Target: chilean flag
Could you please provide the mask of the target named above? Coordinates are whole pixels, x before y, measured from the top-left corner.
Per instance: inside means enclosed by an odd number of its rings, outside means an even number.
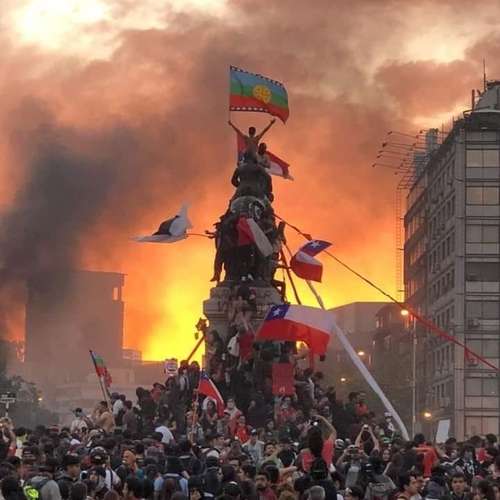
[[[256,341],[286,341],[295,342],[300,341],[305,342],[313,353],[321,356],[325,355],[330,337],[334,327],[333,314],[322,309],[299,305],[282,304],[271,307],[256,336]]]
[[[241,216],[240,217],[237,222],[236,226],[238,234],[238,246],[243,246],[253,244],[258,248],[261,254],[265,257],[270,256],[273,252],[273,248],[268,238],[254,219]]]
[[[312,240],[300,248],[295,255],[291,258],[290,265],[291,268],[298,277],[312,281],[321,282],[323,267],[321,262],[314,257],[316,255],[332,245],[331,243],[320,240]]]
[[[214,400],[215,401],[218,413],[219,416],[223,416],[225,407],[224,401],[219,391],[213,382],[208,376],[205,371],[201,371],[198,388],[198,394],[202,394]]]
[[[266,152],[267,156],[268,155],[270,163],[269,173],[272,175],[279,176],[289,180],[294,180],[294,178],[290,175],[289,170],[289,164],[268,150]],[[242,159],[245,148],[245,143],[243,138],[237,133],[237,139],[238,161]]]

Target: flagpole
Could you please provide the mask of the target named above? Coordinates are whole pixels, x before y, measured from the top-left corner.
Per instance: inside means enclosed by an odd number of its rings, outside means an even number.
[[[205,339],[205,335],[204,332],[191,352],[187,359],[188,364],[194,355]]]
[[[408,432],[401,418],[385,395],[376,381],[358,356],[345,336],[335,322],[335,332],[342,345],[349,355],[356,367],[361,373],[370,386],[379,397],[387,410],[392,414],[399,426],[405,439],[409,439]],[[323,300],[313,285],[309,280],[305,280],[316,299],[321,309],[326,310]]]
[[[323,310],[326,310],[325,306],[321,297],[318,293],[313,285],[310,280],[305,280],[309,288],[315,297],[318,303]]]
[[[296,300],[299,305],[303,304],[302,303],[299,296],[294,282],[289,269],[284,252],[281,249],[281,256],[284,263],[284,269],[287,275],[293,290],[295,297]],[[287,250],[290,252],[289,248],[286,246]]]
[[[104,399],[106,402],[110,411],[112,411],[110,396],[108,391],[103,380],[103,377],[98,374],[99,373],[92,350],[88,350],[93,363],[95,370]]]

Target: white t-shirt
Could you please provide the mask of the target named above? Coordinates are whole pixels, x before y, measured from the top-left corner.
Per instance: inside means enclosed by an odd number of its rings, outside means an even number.
[[[124,409],[124,404],[122,400],[119,399],[115,401],[113,405],[113,414],[115,417],[119,414],[120,410]]]
[[[171,441],[174,441],[174,438],[171,432],[166,426],[162,425],[155,429],[155,432],[161,433],[163,437],[162,438],[161,442],[168,445]]]

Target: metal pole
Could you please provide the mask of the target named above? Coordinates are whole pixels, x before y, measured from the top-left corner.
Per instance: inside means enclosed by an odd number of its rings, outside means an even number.
[[[188,364],[189,363],[194,355],[197,351],[200,346],[205,339],[205,333],[203,333],[201,337],[189,355],[187,359]]]
[[[416,361],[417,341],[417,337],[416,328],[413,328],[412,351],[412,438],[416,433]]]

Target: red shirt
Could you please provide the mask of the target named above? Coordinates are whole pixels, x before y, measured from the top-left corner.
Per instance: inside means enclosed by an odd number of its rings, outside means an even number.
[[[364,403],[358,403],[356,406],[355,411],[357,416],[363,416],[367,414],[368,412],[368,408],[366,404]]]
[[[268,486],[265,490],[261,491],[258,492],[259,496],[259,500],[277,500],[277,498],[275,494],[271,488],[269,487]]]
[[[476,457],[479,462],[482,463],[487,459],[487,455],[486,450],[485,448],[480,448],[476,450]]]
[[[254,337],[251,332],[247,332],[239,337],[240,358],[244,361],[248,360],[252,357]]]
[[[424,477],[431,477],[431,470],[438,459],[437,454],[433,447],[422,445],[416,448],[417,453],[420,453],[424,455],[423,463],[424,469]]]
[[[331,436],[323,443],[322,456],[323,460],[326,462],[328,469],[332,463],[333,456],[335,447],[334,444],[333,436]],[[301,457],[302,467],[305,472],[309,472],[313,461],[315,457],[311,453],[308,449],[303,451]]]
[[[234,436],[239,439],[240,443],[244,444],[245,443],[250,439],[246,425],[238,425]]]

